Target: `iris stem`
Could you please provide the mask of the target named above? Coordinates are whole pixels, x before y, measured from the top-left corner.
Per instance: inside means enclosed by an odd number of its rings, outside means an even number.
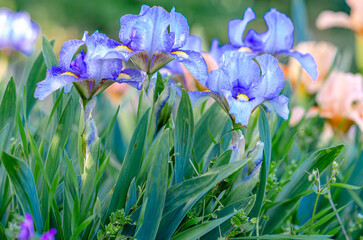
[[[313,223],[316,210],[318,201],[320,196],[320,193],[317,193],[317,196],[315,202],[313,211],[312,216],[310,223],[309,232],[308,234],[310,237],[312,228]]]

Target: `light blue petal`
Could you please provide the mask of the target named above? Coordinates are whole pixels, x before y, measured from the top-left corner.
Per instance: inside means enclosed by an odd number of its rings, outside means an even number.
[[[172,52],[173,56],[175,57],[177,61],[181,62],[196,79],[204,86],[205,86],[208,76],[208,70],[207,65],[201,53],[193,51],[187,51],[189,50],[183,51],[179,50],[179,51]]]
[[[275,9],[271,9],[270,11],[265,14],[264,18],[266,23],[268,27],[268,31],[265,33],[265,37],[264,51],[271,54],[275,54],[285,50],[289,50],[293,47],[294,39],[293,30],[294,32],[294,27],[291,19],[284,14],[279,12]]]
[[[318,75],[317,65],[314,59],[309,53],[303,54],[299,52],[295,51],[287,51],[289,52],[285,52],[285,54],[295,58],[301,65],[304,70],[308,73],[313,80],[314,81],[317,79]]]
[[[97,83],[98,83],[103,79],[113,80],[115,75],[119,73],[123,66],[122,59],[101,59],[103,58],[98,59],[94,58],[96,59],[85,59],[85,61],[87,65],[87,74],[89,78],[94,79],[95,79]]]
[[[257,84],[261,81],[260,74],[260,69],[256,62],[253,59],[254,56],[249,53],[236,51],[227,51],[224,55],[224,62],[223,67],[228,73],[229,77],[232,82],[232,85],[237,86],[241,88],[248,89],[252,87],[253,85]]]
[[[67,69],[69,69],[72,61],[72,59],[75,53],[84,43],[84,41],[80,40],[69,40],[64,43],[61,49],[59,57],[59,61],[60,67]]]
[[[118,76],[115,81],[121,83],[126,83],[139,90],[141,89],[144,78],[145,80],[146,75],[145,73],[134,69],[124,69]]]
[[[236,47],[242,47],[243,45],[243,35],[246,27],[249,22],[255,19],[255,17],[256,17],[254,12],[251,8],[247,8],[244,14],[243,20],[239,19],[235,19],[230,21],[229,23],[228,30],[228,34],[229,40],[232,45]]]
[[[135,23],[136,25],[136,20],[143,16],[128,14],[120,18],[120,25],[121,27],[119,33],[119,37],[122,43],[125,45],[129,46],[133,39],[133,30]]]
[[[144,15],[145,14],[151,9],[150,6],[146,5],[142,5],[141,9],[140,10],[139,15]]]
[[[52,69],[48,69],[50,70],[47,70],[47,78],[41,82],[37,83],[37,86],[35,90],[34,97],[39,99],[42,100],[44,99],[53,92],[64,87],[73,82],[77,81],[84,80],[76,77],[70,74],[60,74],[56,75],[52,74]]]
[[[268,28],[268,30],[262,33],[258,33],[252,29],[247,33],[244,41],[245,45],[255,51],[263,52],[271,54],[277,54],[292,48],[294,41],[294,34],[293,36],[294,27],[291,19],[284,14],[279,12],[275,9],[271,9],[270,11],[265,14],[264,18]]]
[[[265,99],[271,99],[279,95],[283,88],[285,83],[284,78],[284,74],[281,68],[279,67],[278,60],[274,57],[268,54],[264,54],[257,57],[256,59],[259,64],[261,68],[262,76],[262,80],[260,84],[253,89],[253,96],[258,97],[262,97]]]
[[[180,49],[183,50],[190,50],[198,52],[202,52],[202,40],[198,37],[194,35],[189,35],[189,36],[185,45]]]
[[[166,52],[170,52],[174,43],[175,34],[169,34],[167,29],[170,23],[171,17],[169,13],[161,7],[152,7],[146,14],[135,19],[133,27],[129,38],[133,40],[129,43],[132,50],[137,51],[147,51],[150,57],[155,51]]]
[[[175,12],[175,8],[173,8],[170,13],[171,17],[170,28],[170,32],[176,33],[175,34],[175,39],[173,47],[173,49],[178,49],[184,46],[187,42],[189,34],[189,28],[187,20],[183,15],[177,12]]]
[[[233,98],[230,94],[231,93],[226,93],[225,96],[227,100],[229,107],[230,108],[229,113],[234,115],[236,123],[240,123],[243,125],[247,125],[251,114],[254,107],[250,102],[239,101]]]
[[[87,58],[91,58],[93,59],[97,58],[110,59],[115,58],[119,58],[127,62],[131,56],[136,54],[130,50],[126,47],[121,47],[120,49],[121,44],[114,40],[107,37],[107,35],[95,31],[91,36],[88,36],[88,32],[85,32],[83,39],[87,47]]]
[[[289,110],[288,106],[289,98],[283,95],[279,95],[279,96],[264,102],[264,106],[265,105],[270,109],[280,116],[285,120],[287,120],[289,116]]]
[[[231,90],[232,88],[232,84],[230,81],[228,74],[222,69],[218,69],[210,72],[205,86],[210,90],[210,91],[220,95],[221,96],[223,96],[222,90]]]

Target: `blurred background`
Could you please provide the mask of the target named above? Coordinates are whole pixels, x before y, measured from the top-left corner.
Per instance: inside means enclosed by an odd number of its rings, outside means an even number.
[[[197,35],[203,39],[203,49],[208,50],[211,39],[218,38],[222,44],[228,42],[228,21],[235,18],[242,18],[244,11],[247,7],[252,7],[256,13],[257,19],[247,26],[262,31],[266,29],[263,17],[264,13],[271,8],[275,8],[291,17],[294,21],[296,38],[295,42],[310,40],[322,40],[330,42],[342,49],[353,54],[355,45],[353,32],[347,29],[335,28],[323,31],[318,31],[315,25],[316,17],[324,10],[342,11],[349,13],[349,7],[344,0],[317,1],[313,0],[197,0],[185,0],[181,1],[171,0],[144,1],[128,0],[63,0],[59,1],[51,0],[0,0],[0,7],[6,7],[14,11],[25,11],[29,12],[33,20],[39,23],[43,34],[49,39],[56,39],[55,50],[57,55],[63,42],[70,39],[81,38],[85,29],[91,33],[98,30],[117,40],[120,26],[119,21],[120,17],[126,14],[137,14],[142,4],[163,6],[168,11],[173,7],[187,17],[190,27],[191,33]],[[40,48],[41,43],[39,39],[36,47]],[[349,67],[355,67],[351,63]]]

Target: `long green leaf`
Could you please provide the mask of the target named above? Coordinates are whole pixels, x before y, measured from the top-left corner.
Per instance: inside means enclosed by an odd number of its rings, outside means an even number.
[[[231,238],[234,239],[247,239],[251,240],[255,239],[264,240],[280,240],[284,239],[293,240],[326,240],[331,239],[332,236],[326,235],[287,235],[278,234],[274,235],[266,235],[253,237],[249,236],[250,237],[245,237]]]
[[[146,137],[148,121],[149,112],[149,108],[143,115],[138,123],[134,132],[131,140],[124,160],[116,182],[110,204],[108,210],[106,220],[110,214],[118,209],[121,209],[125,207],[127,192],[132,179],[137,177],[141,166],[143,155],[143,151]]]
[[[47,67],[47,69],[49,69],[53,66],[58,66],[58,62],[53,50],[52,46],[46,37],[43,34],[42,41],[42,50],[45,63]]]
[[[47,157],[45,168],[49,178],[51,184],[55,175],[59,168],[60,162],[59,156],[61,156],[64,149],[66,145],[72,127],[74,115],[74,102],[73,98],[70,98],[62,114],[60,119],[55,133],[53,137]]]
[[[233,163],[216,168],[201,176],[183,182],[168,189],[164,209],[163,216],[156,239],[169,239],[175,231],[187,213],[194,205],[200,199],[215,185],[240,169],[248,162],[244,159]]]
[[[22,207],[24,213],[31,213],[35,222],[37,232],[42,232],[43,224],[39,206],[39,202],[35,185],[34,179],[31,171],[28,165],[23,161],[14,157],[3,152],[1,156],[2,162],[11,181],[20,204]]]
[[[138,226],[139,226],[135,237],[138,239],[155,239],[157,232],[162,216],[166,194],[168,178],[168,161],[169,157],[168,153],[169,147],[169,131],[167,130],[163,132],[163,133],[158,144],[158,147],[154,155],[151,167],[148,175],[148,179],[144,195],[142,209],[139,217]]]
[[[271,159],[271,135],[270,128],[267,116],[265,111],[262,106],[260,108],[258,124],[259,128],[258,127],[261,140],[264,144],[264,151],[263,158],[260,175],[260,181],[257,192],[256,203],[252,211],[251,216],[255,217],[259,217],[260,213],[263,203],[265,193]]]
[[[191,157],[191,153],[193,144],[194,136],[194,125],[193,112],[191,102],[188,93],[183,89],[182,95],[179,106],[176,119],[174,135],[174,146],[176,155],[175,158],[175,183],[177,184],[183,181],[184,177],[188,178],[190,176],[186,176],[187,171],[187,167],[190,166],[189,161]]]
[[[236,212],[221,218],[220,218],[200,224],[181,233],[170,239],[173,240],[187,240],[185,239],[192,240],[197,239],[212,230],[226,221],[232,217]]]
[[[7,85],[0,107],[0,129],[3,129],[8,122],[9,126],[9,134],[11,134],[14,127],[16,110],[16,88],[14,80],[12,76],[11,78]]]

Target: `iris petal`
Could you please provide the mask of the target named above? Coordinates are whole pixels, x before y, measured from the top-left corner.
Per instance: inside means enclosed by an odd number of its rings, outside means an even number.
[[[282,70],[278,64],[278,60],[274,57],[268,54],[264,54],[257,57],[256,59],[259,64],[261,68],[263,78],[261,82],[254,90],[254,96],[261,96],[266,99],[270,99],[278,95],[282,90],[284,86],[285,81],[284,80],[284,74]]]
[[[302,67],[309,75],[314,81],[317,79],[318,75],[317,65],[313,57],[309,54],[303,54],[299,52],[295,51],[287,51],[282,54],[285,54],[295,58],[301,65]]]
[[[285,120],[287,120],[289,116],[289,111],[288,104],[289,100],[286,96],[282,95],[280,95],[263,103],[269,108],[269,109],[274,111],[274,112]]]
[[[239,19],[230,20],[228,30],[229,35],[228,35],[230,43],[235,46],[240,47],[244,46],[243,45],[243,34],[247,25],[250,21],[254,20],[256,16],[254,12],[251,8],[247,8],[244,14],[243,20]]]
[[[64,43],[61,49],[59,57],[59,61],[60,67],[67,69],[69,69],[72,61],[72,59],[75,53],[84,43],[84,41],[80,40],[69,40]]]
[[[201,53],[193,51],[186,50],[184,51],[179,50],[179,51],[172,52],[173,56],[186,67],[191,74],[203,85],[205,86],[208,76],[208,70],[207,65]]]
[[[48,95],[57,90],[62,88],[71,83],[77,81],[83,80],[85,79],[80,79],[73,75],[69,74],[59,74],[55,75],[51,73],[52,69],[51,69],[47,71],[47,78],[41,82],[37,83],[37,87],[35,91],[34,96],[35,98],[39,98],[41,100],[45,99]]]
[[[170,28],[170,32],[174,32],[175,34],[175,39],[173,47],[173,49],[177,49],[183,47],[187,42],[189,34],[189,27],[187,21],[187,20],[182,14],[175,12],[175,8],[173,8],[170,13],[171,17]]]
[[[146,74],[134,69],[125,69],[120,73],[115,81],[121,83],[126,83],[140,90],[142,86],[143,80],[145,79],[146,75]]]

